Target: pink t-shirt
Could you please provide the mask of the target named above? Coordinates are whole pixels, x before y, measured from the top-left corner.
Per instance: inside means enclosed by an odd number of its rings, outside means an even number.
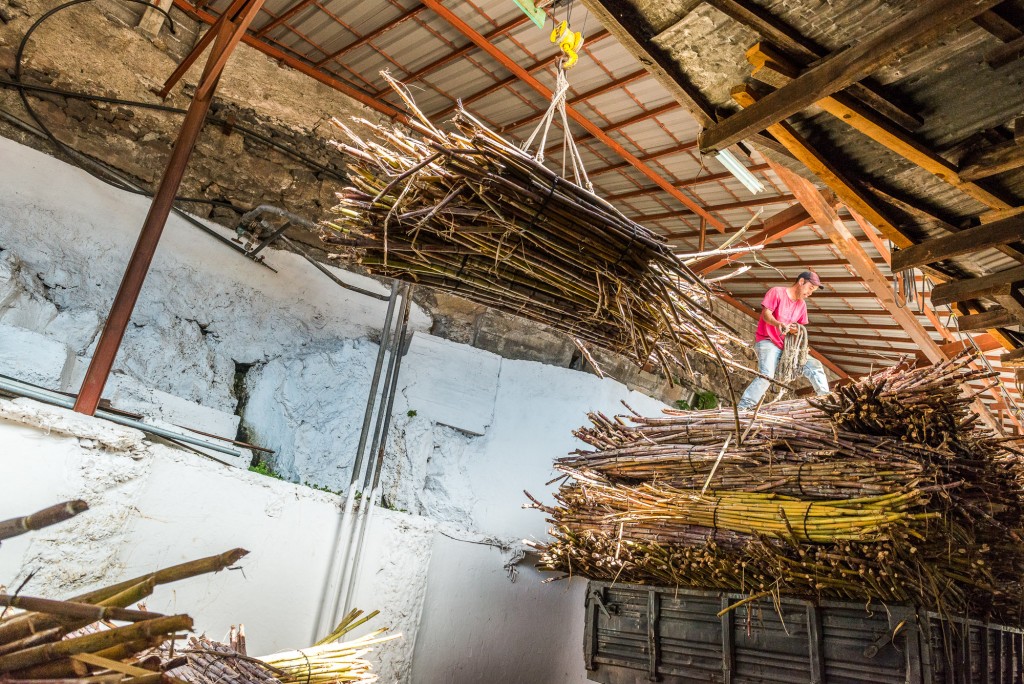
[[[808,325],[806,302],[802,300],[795,300],[790,297],[787,286],[778,286],[768,290],[762,302],[762,307],[771,310],[776,319],[784,324],[797,323]],[[780,349],[784,348],[784,337],[781,331],[775,326],[767,324],[762,315],[759,319],[754,342],[769,339]]]

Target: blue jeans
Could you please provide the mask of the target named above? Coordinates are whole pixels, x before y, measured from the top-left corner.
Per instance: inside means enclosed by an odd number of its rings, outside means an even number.
[[[781,349],[770,340],[761,340],[755,344],[754,349],[758,359],[758,370],[762,375],[774,378],[777,366],[782,353]],[[803,375],[808,378],[816,393],[820,395],[829,393],[828,382],[822,364],[816,359],[809,357],[801,370]],[[743,393],[738,405],[739,409],[750,409],[754,408],[771,385],[769,381],[761,377],[755,377]]]

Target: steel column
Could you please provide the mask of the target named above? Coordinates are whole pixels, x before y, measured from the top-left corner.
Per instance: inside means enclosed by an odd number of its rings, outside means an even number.
[[[228,56],[265,0],[250,0],[237,23],[228,21],[220,25],[197,92],[189,108],[163,177],[155,195],[94,353],[74,407],[75,411],[89,415],[94,415],[112,367],[174,201],[188,162],[210,107],[214,90]]]

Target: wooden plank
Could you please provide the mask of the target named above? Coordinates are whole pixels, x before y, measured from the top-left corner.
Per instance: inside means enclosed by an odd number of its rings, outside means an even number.
[[[1013,313],[1002,307],[994,307],[994,308],[980,313],[957,316],[957,327],[962,332],[969,332],[1010,326],[1019,324]]]
[[[993,10],[990,10],[982,13],[973,19],[976,24],[1003,42],[1006,43],[1021,37],[1024,35],[1020,30]]]
[[[707,127],[715,121],[714,109],[700,91],[690,83],[670,56],[650,43],[651,31],[646,21],[632,5],[612,0],[582,0],[583,4],[600,24],[606,28],[626,50],[646,68],[673,97],[676,101],[690,112],[701,126]]]
[[[896,224],[879,201],[856,187],[839,168],[811,147],[792,127],[785,123],[777,123],[769,126],[768,130],[777,139],[800,161],[818,177],[828,185],[841,201],[858,212],[898,247],[908,247],[915,243]],[[747,85],[741,85],[732,90],[733,97],[741,106],[748,107],[756,106],[758,102],[756,95]]]
[[[1009,294],[1016,285],[1024,281],[1024,266],[1020,266],[982,277],[951,281],[937,286],[932,290],[931,299],[933,305],[938,306],[971,299],[991,298],[995,295]]]
[[[997,5],[1002,0],[929,0],[874,34],[833,55],[788,84],[751,106],[704,130],[700,139],[701,150],[705,153],[722,150],[803,110],[821,99],[858,81],[902,56],[927,45],[960,24]]]
[[[964,180],[958,172],[956,166],[930,149],[912,134],[896,126],[846,93],[837,93],[817,101],[816,105],[864,135],[961,190],[973,198],[993,209],[1007,209],[1013,207],[1011,203],[974,183]],[[799,72],[795,64],[784,62],[785,58],[769,46],[757,44],[747,52],[747,58],[754,66],[753,77],[777,88],[785,87]]]
[[[1014,217],[964,230],[951,235],[930,239],[897,251],[892,256],[892,270],[895,272],[911,268],[916,268],[961,255],[1021,240],[1024,235],[1024,215],[1019,215]]]
[[[994,145],[967,156],[961,162],[960,176],[965,179],[974,180],[995,175],[1019,168],[1024,167],[1024,147],[1019,140],[1011,140],[1000,144]]]

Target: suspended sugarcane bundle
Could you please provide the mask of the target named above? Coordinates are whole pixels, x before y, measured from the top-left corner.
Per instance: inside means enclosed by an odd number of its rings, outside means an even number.
[[[665,240],[633,221],[594,194],[558,176],[530,154],[512,145],[460,108],[454,120],[455,131],[441,131],[422,115],[402,86],[388,77],[390,83],[419,117],[411,133],[361,120],[374,139],[360,135],[336,121],[349,140],[338,145],[350,157],[349,172],[353,186],[342,191],[335,218],[325,223],[324,242],[349,248],[349,254],[370,271],[454,292],[475,302],[546,324],[584,342],[626,355],[639,364],[656,363],[671,377],[678,376],[688,350],[740,367],[726,351],[729,345],[742,343],[712,311],[712,298],[705,284],[673,253]]]
[[[549,514],[554,541],[541,545],[541,568],[597,579],[711,588],[752,593],[772,592],[808,598],[913,602],[928,608],[1017,620],[1024,614],[1024,497],[1021,438],[999,438],[979,426],[969,407],[976,395],[965,391],[967,381],[987,381],[991,374],[970,368],[973,356],[966,354],[936,366],[917,369],[896,366],[811,401],[793,400],[742,413],[739,429],[728,411],[667,411],[660,417],[590,415],[591,425],[574,433],[591,447],[558,460],[555,467],[566,475],[553,505],[531,504]]]

